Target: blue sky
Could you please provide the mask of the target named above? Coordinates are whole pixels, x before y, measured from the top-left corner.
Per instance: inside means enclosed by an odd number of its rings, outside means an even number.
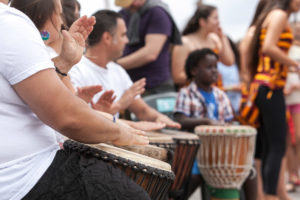
[[[254,13],[255,8],[257,4],[258,0],[202,0],[207,4],[215,5],[218,9],[222,28],[224,33],[228,35],[236,41],[242,38],[245,33]],[[191,16],[194,12],[197,0],[162,0],[169,5],[174,18],[179,28],[183,29],[187,21]],[[115,10],[119,10],[120,9],[114,6],[114,0],[79,0],[80,4],[81,2],[82,10],[81,15],[91,15],[96,11],[100,9],[107,8]]]

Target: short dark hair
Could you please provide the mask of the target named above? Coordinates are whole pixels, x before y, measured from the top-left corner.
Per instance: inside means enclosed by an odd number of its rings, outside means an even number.
[[[10,6],[15,8],[21,11],[29,17],[33,22],[37,28],[37,29],[41,31],[41,30],[45,24],[48,19],[52,20],[52,16],[55,11],[55,4],[54,0],[11,0],[11,2]]]
[[[206,55],[212,55],[216,57],[218,60],[218,55],[212,50],[208,48],[203,48],[203,49],[192,51],[189,55],[186,61],[185,66],[185,71],[188,79],[191,80],[193,77],[191,70],[197,67],[198,67],[199,62],[205,59]]]
[[[102,36],[104,32],[108,32],[112,34],[113,34],[115,29],[116,29],[117,23],[117,19],[122,19],[122,17],[119,13],[109,10],[100,10],[93,14],[93,17],[94,15],[96,19],[96,23],[93,30],[89,36],[88,39],[88,45],[91,46],[92,46],[101,41]]]

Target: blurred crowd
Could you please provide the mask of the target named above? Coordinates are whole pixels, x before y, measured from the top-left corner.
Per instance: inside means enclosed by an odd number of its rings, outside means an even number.
[[[64,196],[60,199],[92,199],[91,193],[98,198],[109,189],[111,199],[149,199],[143,189],[116,172],[111,172],[107,182],[92,179],[99,171],[77,154],[67,154],[62,147],[66,137],[84,143],[111,143],[117,145],[144,145],[149,143],[144,131],[153,131],[168,128],[192,132],[198,125],[225,126],[235,124],[251,126],[257,128],[257,133],[254,165],[257,173],[249,176],[241,189],[214,188],[206,185],[195,161],[191,174],[187,198],[200,186],[202,190],[202,199],[291,200],[288,193],[295,191],[300,184],[299,168],[300,162],[300,25],[296,20],[290,22],[289,17],[300,10],[300,0],[260,0],[244,38],[236,43],[222,31],[217,7],[199,2],[195,5],[195,11],[182,32],[178,29],[168,5],[160,0],[115,0],[115,4],[120,7],[120,11],[100,10],[89,17],[80,15],[81,6],[77,0],[0,0],[0,89],[0,104],[3,109],[0,113],[0,151],[0,199],[53,199],[60,195],[59,190]],[[147,98],[170,98],[175,96],[174,102],[168,100],[161,105],[149,105]],[[77,178],[87,168],[90,174]],[[103,166],[99,161],[89,161],[94,165]],[[105,174],[116,169],[104,169],[101,173]],[[81,180],[73,184],[75,178]],[[64,185],[60,190],[56,185]]]

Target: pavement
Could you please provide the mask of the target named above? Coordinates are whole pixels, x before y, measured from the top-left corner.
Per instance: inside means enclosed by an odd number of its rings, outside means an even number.
[[[296,192],[293,193],[289,193],[291,200],[300,200],[300,187],[298,187],[296,191]],[[200,196],[200,188],[196,190],[188,200],[202,200]]]

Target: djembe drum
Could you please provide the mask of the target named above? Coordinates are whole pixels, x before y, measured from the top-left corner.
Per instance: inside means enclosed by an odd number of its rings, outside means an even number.
[[[151,145],[142,145],[144,146],[138,145],[133,145],[131,146],[117,146],[120,148],[130,151],[140,154],[156,159],[160,160],[167,163],[171,164],[173,159],[173,152],[170,151],[170,150],[162,148],[157,146]]]
[[[110,145],[104,144],[95,144],[97,145],[84,144],[69,140],[64,143],[64,147],[66,151],[75,151],[79,152],[84,155],[88,156],[92,156],[102,160],[119,168],[130,178],[132,179],[139,185],[145,189],[153,200],[164,200],[167,198],[168,192],[173,181],[175,177],[174,173],[171,171],[171,167],[169,164],[156,159],[122,149]]]
[[[189,133],[180,131],[170,130],[162,130],[161,133],[156,132],[146,133],[149,138],[151,144],[153,139],[159,142],[159,138],[170,137],[172,138],[176,145],[174,152],[174,158],[172,164],[172,169],[176,176],[175,180],[171,187],[170,195],[169,196],[173,198],[181,198],[185,196],[187,191],[185,188],[186,187],[190,177],[191,171],[193,164],[195,158],[200,144],[199,138],[194,134]]]
[[[239,189],[248,176],[252,168],[255,145],[256,129],[249,126],[199,126],[194,129],[201,141],[201,145],[197,157],[198,165],[202,175],[206,182],[211,186],[217,188],[228,188]]]
[[[147,132],[146,135],[147,135],[149,139],[149,143],[152,145],[166,149],[171,150],[169,151],[174,151],[176,147],[176,145],[172,137],[167,135],[165,135],[160,132]]]

